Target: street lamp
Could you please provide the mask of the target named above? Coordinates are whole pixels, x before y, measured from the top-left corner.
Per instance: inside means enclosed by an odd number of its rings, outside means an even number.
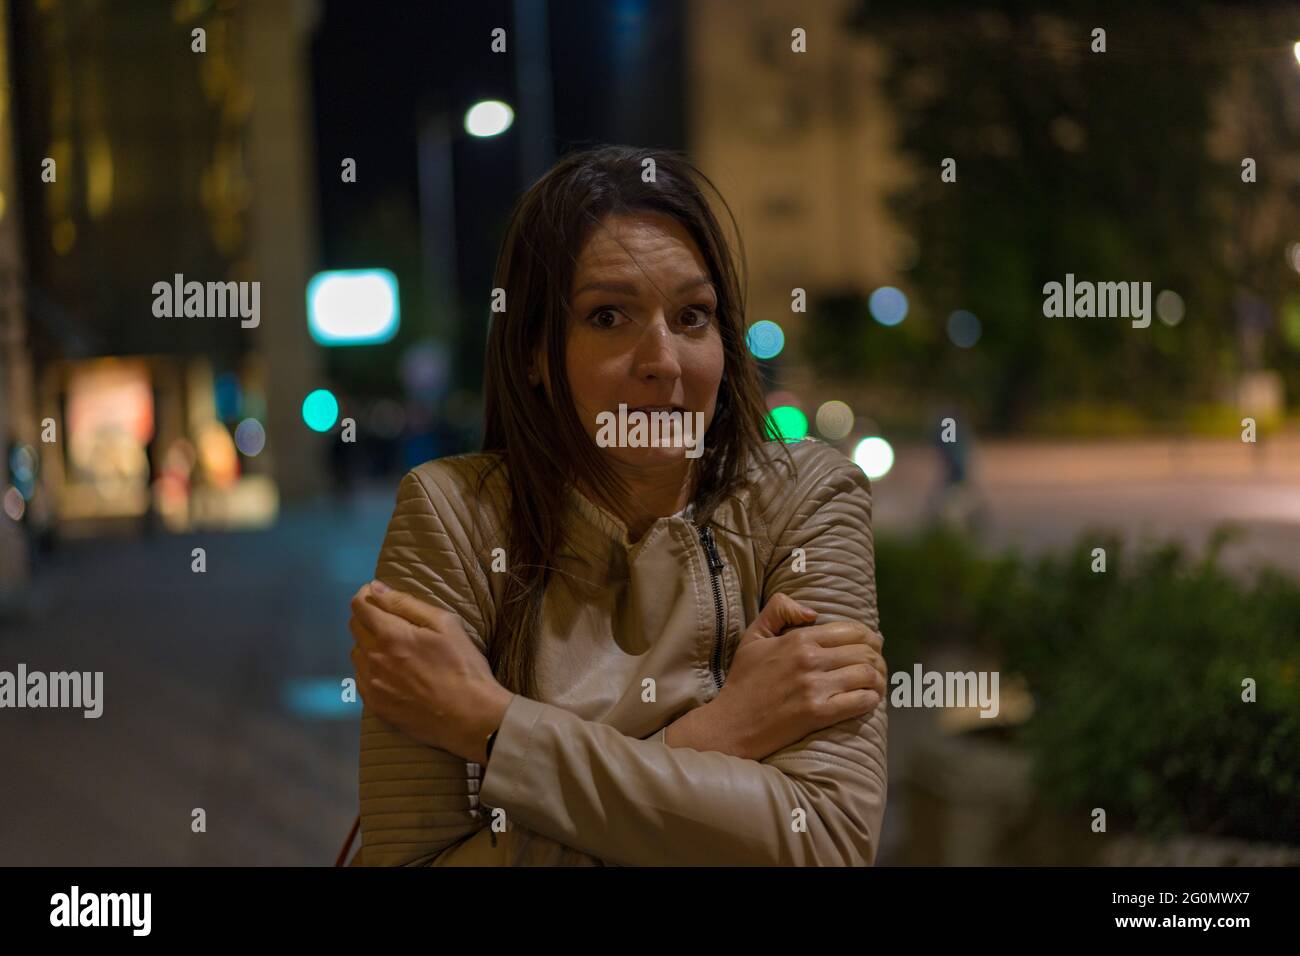
[[[436,110],[420,115],[418,140],[419,186],[422,254],[425,290],[431,313],[433,338],[448,344],[453,372],[452,393],[463,392],[474,385],[467,367],[477,362],[476,344],[470,337],[476,333],[464,327],[459,311],[453,148],[456,137],[462,135],[449,111]],[[473,104],[464,114],[462,121],[464,133],[477,138],[496,137],[511,128],[515,111],[501,100],[484,100]]]
[[[454,217],[454,181],[452,151],[455,131],[446,113],[440,110],[422,115],[419,124],[418,156],[422,239],[425,289],[433,312],[435,335],[453,336],[459,328],[456,312],[455,284],[457,271]],[[464,113],[463,128],[468,134],[480,138],[500,135],[513,125],[514,110],[501,100],[484,100],[474,104]]]

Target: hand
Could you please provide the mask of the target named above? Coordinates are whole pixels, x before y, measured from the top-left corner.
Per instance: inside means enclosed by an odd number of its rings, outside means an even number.
[[[877,632],[857,622],[834,622],[815,626],[816,612],[779,593],[773,597],[743,634],[723,688],[711,702],[686,714],[669,729],[676,747],[684,740],[712,741],[712,749],[759,760],[815,732],[852,717],[863,717],[878,707],[887,686],[887,667],[880,652],[884,641]]]
[[[513,695],[496,681],[486,659],[466,634],[459,616],[375,581],[363,586],[351,600],[350,630],[356,643],[351,655],[363,699],[373,712],[418,741],[480,764],[486,762],[486,736],[500,724]]]

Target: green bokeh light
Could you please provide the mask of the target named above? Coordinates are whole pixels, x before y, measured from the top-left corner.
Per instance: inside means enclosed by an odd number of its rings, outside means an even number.
[[[800,441],[806,437],[808,432],[808,420],[806,416],[799,408],[786,405],[772,409],[769,414],[767,432],[769,438],[775,439],[777,435],[773,428],[778,429],[785,442],[789,443]]]

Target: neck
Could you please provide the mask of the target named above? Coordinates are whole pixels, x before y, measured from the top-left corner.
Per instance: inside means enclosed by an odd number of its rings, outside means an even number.
[[[627,527],[629,539],[634,542],[639,540],[658,518],[677,514],[689,504],[693,487],[692,461],[684,460],[650,468],[630,469],[615,463],[613,467],[628,485],[628,497],[617,503],[615,514]]]

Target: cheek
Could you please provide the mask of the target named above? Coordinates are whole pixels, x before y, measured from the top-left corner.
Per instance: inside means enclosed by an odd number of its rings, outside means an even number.
[[[606,407],[617,376],[609,355],[595,347],[580,334],[571,336],[566,346],[566,372],[573,397],[581,417],[590,427],[594,427],[594,414]]]
[[[685,357],[682,363],[684,384],[688,401],[697,408],[706,408],[712,414],[725,366],[725,358],[721,340],[713,339]]]

